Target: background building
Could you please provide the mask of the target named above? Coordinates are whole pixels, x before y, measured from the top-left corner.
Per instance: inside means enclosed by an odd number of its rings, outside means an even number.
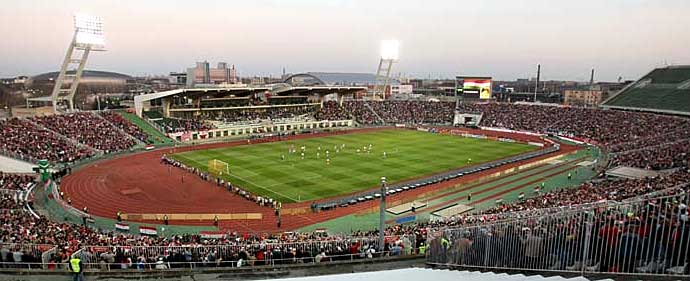
[[[176,72],[175,75],[171,74],[178,83],[184,81],[187,87],[193,87],[200,84],[233,84],[238,82],[236,70],[234,65],[228,66],[227,62],[220,62],[217,64],[217,68],[210,68],[210,64],[207,60],[202,62],[197,62],[195,67],[187,69],[186,76],[183,80]]]
[[[599,105],[603,100],[603,92],[600,90],[565,90],[564,97],[564,104],[572,106],[582,106],[593,107]]]
[[[88,70],[84,70],[78,87],[77,94],[114,93],[124,93],[129,92],[130,87],[134,82],[134,78],[128,75],[119,73],[103,71]],[[46,93],[50,93],[60,72],[49,72],[30,77],[26,82],[26,88],[32,89]],[[70,71],[68,74],[72,74]]]

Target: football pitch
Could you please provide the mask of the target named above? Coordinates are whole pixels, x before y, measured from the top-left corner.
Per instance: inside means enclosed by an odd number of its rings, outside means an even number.
[[[536,149],[536,147],[525,144],[493,141],[484,139],[468,138],[401,129],[391,129],[378,131],[322,137],[185,152],[171,155],[174,159],[208,172],[209,160],[217,159],[229,164],[230,174],[223,174],[222,177],[234,184],[253,193],[272,198],[286,203],[307,201],[341,195],[369,189],[378,186],[382,175],[388,178],[388,184],[453,169],[468,165],[486,162],[519,154]],[[302,147],[304,147],[304,157],[302,157]]]

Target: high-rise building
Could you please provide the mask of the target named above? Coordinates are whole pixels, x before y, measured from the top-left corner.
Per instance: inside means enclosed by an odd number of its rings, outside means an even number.
[[[187,87],[193,87],[199,84],[233,84],[238,82],[236,70],[234,65],[227,66],[229,65],[225,62],[218,62],[217,68],[210,68],[209,62],[205,61],[201,62],[197,62],[195,67],[187,69],[186,83]]]

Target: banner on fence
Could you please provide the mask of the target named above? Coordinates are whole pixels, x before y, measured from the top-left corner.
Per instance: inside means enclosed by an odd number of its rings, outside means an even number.
[[[226,234],[222,232],[212,231],[200,231],[200,237],[206,239],[218,239],[225,238],[226,236]]]
[[[130,226],[128,224],[122,223],[116,223],[115,226],[116,230],[123,231],[128,231],[130,230]]]
[[[402,224],[406,223],[413,222],[416,220],[416,216],[412,215],[413,216],[408,216],[400,218],[399,218],[395,220],[396,224]]]
[[[140,226],[139,229],[140,234],[147,235],[157,235],[157,229],[154,227],[144,226]]]

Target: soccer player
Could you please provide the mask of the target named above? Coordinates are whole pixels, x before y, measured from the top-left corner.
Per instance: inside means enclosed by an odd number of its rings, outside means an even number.
[[[383,155],[384,160],[386,157],[387,159],[387,154],[384,150]]]
[[[358,149],[355,151],[359,154],[360,153],[360,149]]]
[[[320,157],[320,152],[317,152],[317,159],[321,158]]]
[[[472,163],[472,159],[470,158],[468,158],[467,163]]]
[[[304,160],[305,156],[305,153],[303,152],[301,152],[301,160]]]
[[[329,165],[330,165],[330,160],[328,157],[326,160],[326,164]]]
[[[285,161],[283,160],[285,160],[285,155],[283,154],[281,154],[281,160]]]

